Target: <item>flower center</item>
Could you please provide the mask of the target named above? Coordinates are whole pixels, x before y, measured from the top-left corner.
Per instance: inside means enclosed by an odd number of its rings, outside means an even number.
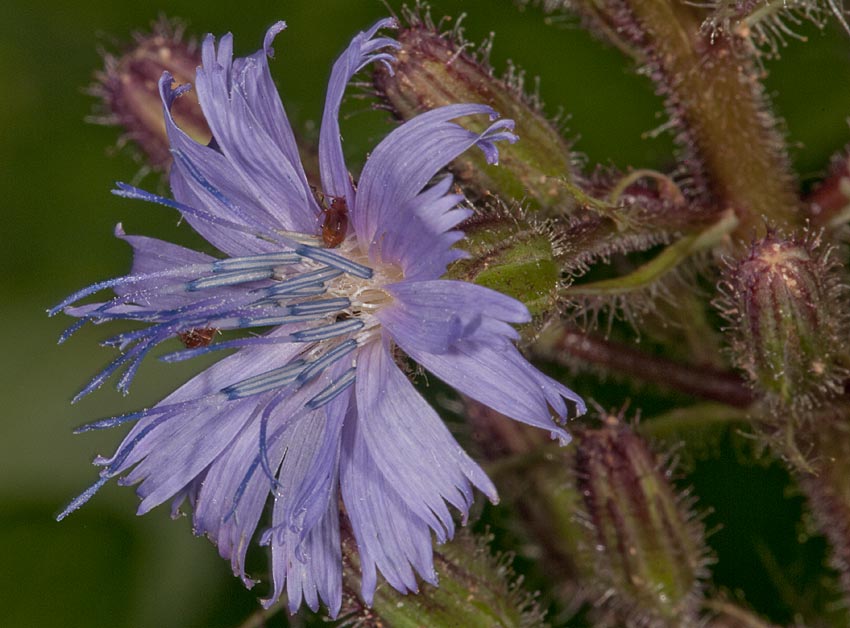
[[[336,250],[340,255],[357,264],[370,267],[374,273],[369,279],[345,273],[328,282],[326,295],[335,298],[347,298],[351,304],[346,313],[361,320],[364,326],[357,335],[358,344],[364,344],[375,336],[381,324],[373,315],[382,308],[392,303],[394,297],[384,290],[383,286],[401,281],[404,277],[403,270],[395,263],[371,263],[367,255],[363,253],[355,237],[350,235]]]

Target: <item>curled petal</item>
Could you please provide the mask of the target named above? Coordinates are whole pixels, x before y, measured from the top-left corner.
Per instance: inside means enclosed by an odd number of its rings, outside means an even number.
[[[400,48],[400,44],[390,38],[374,38],[377,31],[383,28],[397,28],[397,22],[391,18],[380,20],[368,30],[357,34],[351,43],[334,64],[328,86],[319,140],[319,161],[323,190],[327,194],[346,199],[350,208],[354,205],[354,196],[349,174],[343,155],[338,118],[340,107],[346,86],[353,76],[367,64],[375,61],[388,62],[393,59],[391,55],[381,51],[388,48]]]
[[[490,107],[483,105],[448,105],[421,114],[394,130],[376,148],[363,168],[352,217],[357,238],[370,248],[370,258],[385,259],[380,250],[382,238],[391,237],[412,241],[421,233],[420,225],[410,217],[411,203],[438,171],[471,147],[477,145],[494,150],[492,133],[488,130],[481,134],[472,132],[451,121],[464,116],[479,115],[497,116]],[[497,132],[495,139],[502,138]]]

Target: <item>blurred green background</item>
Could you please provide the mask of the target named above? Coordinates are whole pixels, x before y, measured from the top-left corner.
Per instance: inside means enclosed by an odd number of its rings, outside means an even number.
[[[0,73],[6,86],[0,102],[0,178],[3,218],[0,234],[2,360],[0,364],[0,394],[5,408],[0,426],[0,627],[235,627],[256,608],[257,592],[245,591],[207,541],[191,537],[188,520],[171,521],[164,507],[141,519],[134,516],[137,500],[131,489],[109,485],[83,509],[59,524],[52,517],[97,476],[88,463],[96,453],[110,453],[121,437],[118,432],[71,436],[74,425],[152,403],[199,366],[146,364],[127,399],[107,387],[72,407],[68,400],[112,355],[96,344],[111,330],[87,329],[59,348],[55,342],[69,318],[47,319],[44,310],[80,286],[126,272],[130,262],[129,248],[111,236],[115,222],[123,221],[126,230],[192,243],[192,237],[168,210],[111,196],[109,190],[115,180],[132,180],[140,168],[125,151],[110,157],[118,131],[83,123],[95,101],[82,91],[101,64],[98,46],[114,49],[110,41],[127,41],[132,30],[143,29],[161,13],[186,19],[193,34],[234,32],[238,54],[254,52],[270,22],[285,18],[290,30],[278,37],[273,69],[295,128],[309,128],[319,117],[330,64],[352,35],[388,12],[378,0],[293,0],[277,3],[105,1],[93,0],[76,5],[36,0],[7,0],[0,12]],[[518,10],[510,1],[433,2],[433,16],[468,14],[465,22],[468,39],[479,41],[494,31],[493,66],[503,72],[509,58],[541,81],[540,92],[550,114],[562,113],[566,131],[590,163],[663,168],[670,163],[670,138],[640,139],[664,120],[650,83],[634,74],[616,51],[598,44],[573,21],[556,19],[547,24],[536,9]],[[804,25],[809,44],[792,41],[780,62],[767,61],[776,110],[787,121],[794,159],[804,180],[818,176],[832,153],[847,142],[850,107],[850,41],[832,26],[824,34]],[[720,460],[700,465],[691,479],[703,495],[700,507],[715,509],[708,522],[727,520],[727,527],[712,538],[717,550],[744,531],[774,522],[794,543],[798,503],[783,496],[784,475],[777,470],[753,470]],[[351,99],[342,125],[351,164],[358,163],[386,129],[386,113],[369,110],[368,101]],[[752,576],[734,565],[735,544],[715,571],[720,581],[733,588]],[[737,510],[742,493],[727,490],[746,481],[765,503],[760,512]],[[160,190],[157,176],[144,179],[141,186]],[[823,548],[815,545],[808,560],[821,561]],[[771,585],[756,594],[770,604]]]

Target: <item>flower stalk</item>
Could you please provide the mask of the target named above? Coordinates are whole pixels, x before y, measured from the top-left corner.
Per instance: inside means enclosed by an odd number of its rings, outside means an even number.
[[[575,8],[599,25],[601,35],[618,38],[621,48],[639,50],[638,60],[663,96],[682,155],[680,162],[687,182],[686,193],[693,202],[710,205],[720,211],[731,208],[740,219],[735,234],[745,240],[765,232],[765,221],[776,226],[793,226],[801,224],[800,202],[795,191],[796,184],[782,140],[761,85],[752,47],[745,41],[728,34],[714,35],[705,33],[700,27],[702,20],[698,7],[673,1],[588,0],[574,3]]]

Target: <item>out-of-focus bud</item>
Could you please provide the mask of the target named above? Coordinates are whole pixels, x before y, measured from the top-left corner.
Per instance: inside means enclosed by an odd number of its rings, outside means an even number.
[[[523,94],[522,75],[515,71],[506,79],[496,78],[486,62],[486,51],[477,58],[467,53],[468,47],[454,34],[440,34],[427,17],[423,18],[408,15],[411,25],[396,36],[402,46],[391,72],[378,63],[373,84],[390,109],[400,118],[409,119],[422,112],[444,105],[456,103],[482,103],[493,107],[502,117],[514,120],[520,141],[512,145],[504,144],[499,146],[500,162],[498,167],[487,165],[482,154],[470,150],[450,166],[459,180],[482,195],[493,194],[506,199],[525,199],[531,208],[553,214],[572,212],[575,204],[571,192],[560,182],[573,179],[573,156],[556,126],[544,116],[536,99]],[[483,133],[488,123],[478,118],[463,122],[464,127]]]
[[[545,580],[559,607],[571,614],[584,600],[575,562],[579,544],[584,537],[585,529],[576,516],[581,501],[572,472],[573,447],[558,447],[544,431],[508,419],[497,412],[471,399],[465,399],[465,415],[473,430],[473,437],[484,458],[489,461],[488,471],[499,488],[501,504],[518,514],[504,523],[511,535],[518,540],[519,554],[534,565],[531,575]]]
[[[788,238],[772,233],[751,245],[750,253],[728,269],[726,280],[720,285],[725,296],[717,303],[731,325],[733,356],[739,368],[746,372],[756,390],[766,395],[768,401],[777,401],[790,408],[809,408],[818,400],[841,392],[847,371],[841,363],[846,346],[846,308],[839,264],[833,258],[833,250],[820,242],[819,237]]]
[[[601,605],[615,610],[626,626],[696,626],[702,595],[702,580],[706,575],[707,553],[702,525],[691,513],[689,503],[676,493],[662,464],[639,436],[615,419],[610,419],[603,429],[577,431],[576,436],[575,468],[579,491],[583,498],[588,535],[586,546],[580,554],[580,566],[587,575],[587,583],[597,592]]]
[[[472,282],[499,291],[524,303],[533,316],[541,315],[554,304],[560,282],[560,273],[550,237],[544,228],[535,227],[501,209],[492,209],[475,215],[460,226],[466,233],[464,248],[469,254],[469,258],[460,260],[451,266],[448,274],[449,278]]]
[[[845,608],[850,600],[850,419],[850,405],[837,403],[824,410],[804,429],[798,432],[797,437],[803,441],[812,468],[808,471],[798,471],[798,483],[806,495],[818,529],[828,540],[831,546],[831,563],[838,573],[840,584],[843,590]]]
[[[776,625],[769,622],[749,610],[724,599],[717,599],[706,601],[705,606],[712,614],[707,624],[707,628],[778,628]]]
[[[843,151],[832,157],[829,175],[805,198],[812,220],[816,225],[837,228],[850,222],[850,147],[846,147]]]
[[[170,72],[178,84],[194,82],[196,68],[200,63],[200,53],[193,41],[184,41],[182,25],[163,19],[154,25],[151,33],[135,33],[131,44],[125,46],[119,54],[104,53],[104,69],[95,73],[95,82],[89,92],[101,99],[97,114],[90,118],[94,122],[122,127],[124,133],[118,144],[134,143],[140,150],[145,163],[154,170],[165,170],[171,161],[164,120],[163,107],[158,90],[158,82],[164,71]],[[196,94],[191,90],[174,102],[173,114],[179,126],[197,141],[207,144],[212,136],[201,110]]]
[[[515,576],[509,566],[507,557],[493,558],[487,546],[490,539],[477,537],[464,528],[459,532],[454,540],[438,548],[435,554],[435,568],[439,578],[439,587],[423,584],[420,594],[404,596],[389,586],[379,586],[375,593],[372,608],[365,607],[357,594],[359,588],[358,569],[345,569],[343,607],[340,615],[343,619],[341,626],[364,627],[406,627],[453,628],[460,626],[471,628],[545,628],[544,613],[537,605],[533,596],[522,589],[521,579]],[[343,558],[352,563],[350,567],[357,567],[357,554],[353,547],[353,541],[350,537],[343,540]]]

